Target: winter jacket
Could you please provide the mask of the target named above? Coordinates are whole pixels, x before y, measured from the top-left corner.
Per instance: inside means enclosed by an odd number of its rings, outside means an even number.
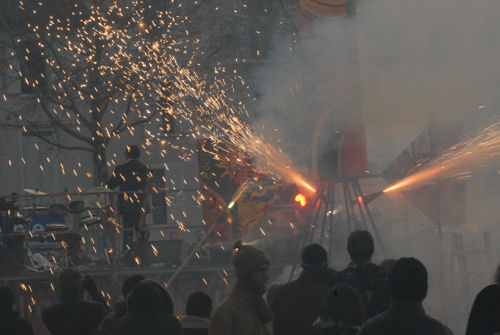
[[[274,285],[268,290],[267,299],[273,315],[273,327],[275,335],[302,335],[312,331],[313,327],[312,325],[319,315],[323,300],[332,287],[333,279],[335,274],[334,270],[328,269],[321,271],[310,269],[304,269],[296,280],[282,285]]]
[[[183,331],[183,335],[208,335],[209,326],[210,322],[210,319],[191,315],[185,315],[181,317],[180,321]]]
[[[495,284],[486,287],[478,293],[475,299],[469,318],[466,333],[466,335],[475,335],[492,334],[500,331],[500,284]]]
[[[120,194],[118,205],[120,214],[124,214],[130,211],[140,211],[145,199],[144,193],[133,193],[136,192],[145,190],[148,182],[148,177],[149,171],[147,166],[135,159],[132,159],[127,162],[116,167],[114,172],[107,184],[109,189],[113,189],[119,186],[119,191],[131,191],[124,194]]]
[[[233,289],[229,297],[224,300],[215,310],[210,321],[209,335],[267,335],[272,334],[272,325],[270,321],[270,317],[265,316],[269,312],[265,303],[261,296],[257,296],[241,288],[237,284]]]
[[[161,284],[149,279],[145,279],[136,284],[132,290],[127,294],[127,314],[121,317],[114,327],[111,332],[112,335],[178,335],[182,333],[181,325],[177,319],[173,314],[173,304],[171,298]]]
[[[125,315],[127,311],[126,306],[126,300],[120,300],[115,305],[115,309],[113,313],[104,317],[100,324],[96,333],[96,335],[106,335],[110,334],[115,324],[119,321],[121,317]]]
[[[0,311],[0,331],[2,335],[33,335],[32,325],[27,321],[19,317],[18,312],[8,311]]]
[[[60,303],[47,308],[42,313],[42,318],[48,330],[54,335],[65,335],[69,334],[76,335],[93,335],[96,331],[101,321],[107,314],[107,313],[101,303],[75,299],[75,300],[64,301]]]
[[[407,304],[399,303],[393,305],[386,311],[366,321],[358,333],[358,335],[446,335],[452,335],[451,331],[445,326],[438,321],[426,315],[424,310],[421,304]]]
[[[155,313],[151,314],[145,315],[128,314],[120,318],[120,319],[112,330],[111,335],[178,335],[182,334],[181,325],[175,316],[165,313]]]
[[[338,284],[345,284],[350,286],[357,291],[367,311],[367,317],[372,317],[386,310],[390,305],[388,290],[387,275],[384,269],[376,264],[370,263],[364,265],[360,265],[355,263],[350,263],[347,268],[337,273],[334,282],[334,286]]]

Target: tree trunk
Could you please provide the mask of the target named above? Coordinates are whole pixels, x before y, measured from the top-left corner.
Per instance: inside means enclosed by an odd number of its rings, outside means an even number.
[[[93,151],[94,173],[94,185],[99,186],[104,185],[108,180],[108,173],[106,163],[106,149],[100,146]]]

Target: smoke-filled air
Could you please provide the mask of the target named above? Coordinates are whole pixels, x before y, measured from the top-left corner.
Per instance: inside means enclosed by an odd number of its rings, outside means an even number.
[[[500,23],[499,0],[171,0],[2,0],[0,7],[0,324],[3,334],[170,334],[243,335],[500,334],[500,224]]]

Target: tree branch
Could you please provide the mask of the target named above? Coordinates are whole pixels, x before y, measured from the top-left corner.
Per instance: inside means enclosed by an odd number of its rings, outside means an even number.
[[[94,150],[92,150],[92,148],[80,146],[68,146],[55,142],[49,140],[43,136],[36,134],[36,132],[33,132],[32,135],[43,140],[44,141],[49,144],[64,150],[81,150],[89,152],[94,152]]]
[[[149,121],[155,116],[156,116],[157,112],[156,112],[151,113],[148,117],[141,119],[137,120],[134,122],[128,125],[129,126],[134,126],[139,125],[145,123]],[[123,127],[120,131],[124,129],[126,127]]]
[[[75,138],[87,143],[90,144],[92,143],[91,139],[80,134],[70,128],[55,118],[53,116],[46,105],[44,100],[40,99],[41,104],[42,106],[42,110],[47,116],[50,120],[53,123],[59,128]]]
[[[136,89],[136,87],[133,92],[129,95],[127,104],[125,112],[125,116],[128,116],[130,112],[130,109],[133,98],[132,97]],[[113,134],[117,132],[119,132],[124,129],[123,125],[124,125],[123,117],[118,124],[112,132]]]
[[[75,87],[70,77],[68,80],[64,80],[59,73],[59,72],[52,68],[53,72],[55,73],[59,80],[59,82],[62,82],[66,92],[68,96],[69,103],[71,104],[71,109],[74,115],[80,119],[87,128],[91,131],[92,125],[90,121],[80,113],[79,113],[74,101],[71,97],[72,95],[71,89],[67,87],[67,82]],[[50,48],[52,56],[56,59],[57,63],[63,68],[64,68],[62,63],[56,52],[53,48],[51,43],[45,43],[48,48]],[[60,103],[54,99],[49,94],[49,96],[53,102]]]

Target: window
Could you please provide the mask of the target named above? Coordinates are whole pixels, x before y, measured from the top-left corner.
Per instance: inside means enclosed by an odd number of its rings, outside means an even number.
[[[58,175],[57,170],[54,165],[57,157],[57,149],[40,138],[43,137],[55,142],[57,142],[54,129],[46,129],[28,128],[27,132],[23,134],[22,143],[22,156],[25,162],[23,166],[24,188],[38,189],[47,193],[53,193],[59,191],[57,188],[57,179]]]
[[[151,199],[152,203],[153,225],[162,225],[167,224],[167,205],[165,199],[166,194],[165,190],[166,182],[164,169],[152,169],[152,186],[156,188],[158,192],[153,191]]]
[[[21,79],[21,94],[30,94],[39,93],[44,91],[46,82],[45,75],[45,67],[43,55],[41,48],[36,43],[31,41],[20,43],[19,50],[19,59],[21,67],[22,78]]]

